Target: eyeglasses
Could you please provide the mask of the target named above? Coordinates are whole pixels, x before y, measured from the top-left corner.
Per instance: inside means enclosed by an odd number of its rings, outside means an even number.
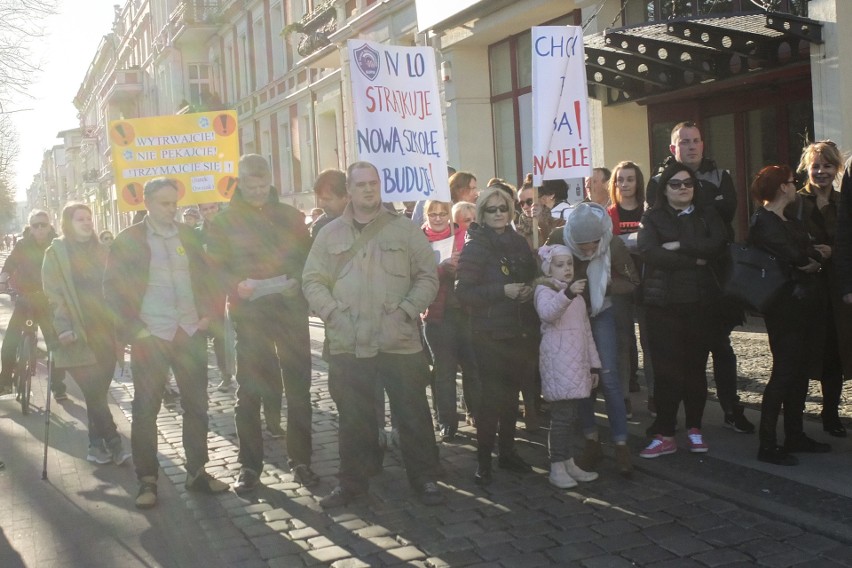
[[[527,206],[532,206],[534,202],[534,199],[532,198],[528,198],[524,200],[519,201],[522,206],[524,205]]]
[[[444,218],[449,216],[449,214],[445,212],[431,212],[426,215],[430,218]]]
[[[499,211],[501,213],[505,213],[509,211],[509,207],[505,205],[498,206],[490,206],[484,208],[485,213],[491,214],[495,214]]]
[[[669,180],[668,185],[671,189],[678,190],[682,188],[691,189],[694,187],[694,181],[690,179],[684,180]]]
[[[48,228],[50,225],[49,223],[41,222],[35,222],[30,224],[30,227],[34,229]]]

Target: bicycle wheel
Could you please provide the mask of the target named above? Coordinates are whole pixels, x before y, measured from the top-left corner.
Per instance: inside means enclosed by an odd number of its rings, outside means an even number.
[[[28,334],[24,334],[18,349],[18,356],[16,366],[16,371],[18,382],[18,391],[22,412],[24,415],[28,414],[31,394],[31,385],[32,377],[35,372],[35,348],[33,337]]]

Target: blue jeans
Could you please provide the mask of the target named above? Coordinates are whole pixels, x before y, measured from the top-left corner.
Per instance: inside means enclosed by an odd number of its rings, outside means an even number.
[[[608,418],[610,424],[612,440],[617,443],[627,441],[627,426],[626,411],[618,366],[618,348],[615,316],[613,308],[608,308],[590,320],[594,340],[601,360],[602,366],[598,388],[603,392]],[[594,394],[592,396],[581,401],[580,410],[583,432],[586,438],[595,433],[597,428],[595,420],[594,407]]]

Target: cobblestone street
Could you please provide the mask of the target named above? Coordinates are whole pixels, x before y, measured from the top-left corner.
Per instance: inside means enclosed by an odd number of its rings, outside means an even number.
[[[159,506],[148,513],[133,508],[136,483],[131,469],[85,463],[84,415],[79,392],[71,384],[72,405],[54,405],[51,423],[50,480],[40,481],[43,416],[37,412],[23,419],[13,399],[0,400],[0,451],[8,466],[0,475],[0,515],[2,519],[1,566],[195,566],[284,567],[310,565],[357,566],[581,566],[586,568],[632,566],[852,566],[852,493],[848,488],[829,491],[806,481],[821,475],[830,483],[835,469],[847,481],[850,468],[849,441],[836,442],[837,451],[824,456],[804,456],[797,472],[804,482],[775,475],[788,473],[765,469],[753,459],[757,439],[720,428],[716,402],[708,401],[707,436],[712,452],[701,457],[683,452],[658,460],[643,460],[630,480],[618,476],[608,445],[598,481],[560,492],[547,483],[546,430],[531,434],[520,430],[519,450],[535,467],[535,474],[520,476],[497,470],[494,484],[484,491],[472,483],[475,459],[474,430],[464,426],[457,442],[439,446],[446,474],[440,483],[448,498],[445,506],[424,507],[410,494],[397,450],[387,452],[384,472],[372,481],[370,499],[346,508],[322,511],[317,500],[333,488],[338,461],[336,409],[327,392],[326,365],[320,360],[321,326],[312,321],[314,469],[324,480],[313,492],[294,483],[287,467],[286,449],[280,440],[266,439],[267,465],[262,476],[264,487],[248,499],[229,493],[213,498],[185,492],[179,405],[164,407],[159,416],[161,477]],[[232,482],[238,472],[232,393],[217,393],[218,373],[210,367],[210,473]],[[769,360],[760,351],[766,340],[759,332],[736,332],[741,374]],[[118,428],[128,434],[133,386],[127,371],[110,391],[122,415]],[[647,420],[643,392],[632,395],[637,413],[631,424],[631,446],[638,452]],[[757,402],[761,375],[748,383],[747,402]],[[43,406],[42,380],[34,404]],[[99,522],[94,529],[86,516],[98,516]],[[9,308],[6,300],[0,309],[7,320]]]

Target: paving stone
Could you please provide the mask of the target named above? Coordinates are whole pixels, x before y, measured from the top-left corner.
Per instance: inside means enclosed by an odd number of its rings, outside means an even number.
[[[804,533],[793,537],[784,539],[785,542],[800,549],[814,553],[823,553],[841,545],[838,542],[814,533]]]
[[[619,556],[606,555],[604,556],[600,556],[588,558],[581,561],[581,565],[585,568],[633,568],[633,563]]]
[[[620,553],[625,558],[632,561],[639,566],[654,566],[660,562],[676,558],[676,556],[667,550],[657,545],[651,545],[638,547],[629,549]]]
[[[409,562],[418,559],[426,558],[427,556],[423,551],[414,546],[406,546],[387,550],[385,553],[395,558],[404,562]]]
[[[786,568],[800,564],[815,558],[814,554],[806,552],[802,550],[792,550],[782,554],[768,555],[763,557],[758,560],[759,566],[766,566],[772,568]]]
[[[757,539],[762,537],[763,535],[757,531],[746,528],[742,528],[733,526],[724,526],[702,532],[698,537],[714,546],[725,547],[733,547],[748,541]]]
[[[728,549],[720,549],[697,554],[691,558],[711,568],[715,568],[721,566],[729,566],[741,562],[747,562],[751,559],[746,555],[736,550]]]
[[[685,557],[714,549],[706,542],[694,537],[685,536],[676,536],[666,539],[662,539],[658,541],[659,545],[679,557]]]
[[[351,553],[342,547],[336,546],[328,546],[315,550],[311,550],[307,552],[303,558],[309,558],[314,561],[325,564],[335,563],[344,559],[348,559],[351,557]],[[334,566],[338,566],[338,564],[333,564]]]
[[[638,531],[639,529],[625,520],[618,520],[598,524],[591,526],[591,530],[604,536],[622,535]]]

